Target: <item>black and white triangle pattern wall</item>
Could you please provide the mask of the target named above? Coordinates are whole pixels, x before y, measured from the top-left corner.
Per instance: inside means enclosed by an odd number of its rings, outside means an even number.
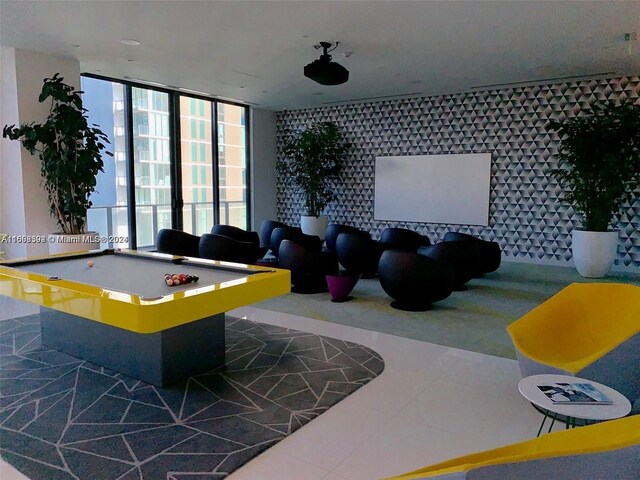
[[[571,259],[571,229],[580,220],[571,207],[562,201],[560,188],[547,172],[554,163],[557,152],[557,137],[545,127],[549,120],[574,116],[594,102],[609,100],[630,100],[640,104],[640,77],[617,78],[542,85],[439,96],[352,104],[282,112],[277,115],[278,143],[280,147],[286,131],[305,127],[313,121],[332,121],[340,126],[353,146],[340,184],[336,190],[338,198],[327,210],[331,222],[350,224],[369,231],[377,238],[385,227],[392,226],[411,228],[437,241],[449,230],[459,230],[499,242],[506,257],[550,263],[564,263]],[[376,221],[374,217],[374,168],[376,156],[392,155],[481,153],[492,152],[492,166],[490,218],[488,227]],[[640,267],[640,199],[623,206],[615,226],[620,232],[617,266]],[[278,188],[278,219],[296,226],[302,209],[301,199],[280,182]]]

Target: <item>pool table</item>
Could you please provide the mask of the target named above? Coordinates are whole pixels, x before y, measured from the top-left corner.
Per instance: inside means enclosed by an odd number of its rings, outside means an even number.
[[[44,345],[161,387],[167,386],[195,374],[211,370],[223,364],[225,348],[224,319],[226,311],[290,292],[290,272],[286,270],[137,251],[105,250],[0,262],[0,294],[40,305],[42,341]],[[171,286],[165,284],[164,273],[183,273],[199,276],[198,282]]]

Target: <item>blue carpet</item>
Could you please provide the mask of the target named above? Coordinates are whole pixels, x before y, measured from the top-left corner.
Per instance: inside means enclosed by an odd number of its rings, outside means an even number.
[[[0,456],[33,480],[83,479],[92,480],[168,480],[222,479],[252,458],[292,433],[380,374],[385,366],[379,355],[361,345],[228,316],[226,324],[226,366],[166,388],[159,388],[40,345],[39,315],[0,321]]]

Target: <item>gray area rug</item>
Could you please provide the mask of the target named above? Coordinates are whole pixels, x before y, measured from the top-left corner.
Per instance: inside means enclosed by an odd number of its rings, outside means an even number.
[[[40,345],[39,315],[0,321],[0,456],[33,480],[83,479],[96,480],[170,480],[221,479],[254,457],[310,421],[381,373],[385,364],[377,353],[361,345],[228,316],[226,324],[226,366],[167,388],[159,388]]]

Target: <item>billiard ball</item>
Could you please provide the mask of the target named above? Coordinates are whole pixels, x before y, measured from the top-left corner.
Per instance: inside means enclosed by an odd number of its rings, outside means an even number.
[[[90,260],[87,262],[87,266],[89,267],[93,267],[94,266],[94,262]]]

